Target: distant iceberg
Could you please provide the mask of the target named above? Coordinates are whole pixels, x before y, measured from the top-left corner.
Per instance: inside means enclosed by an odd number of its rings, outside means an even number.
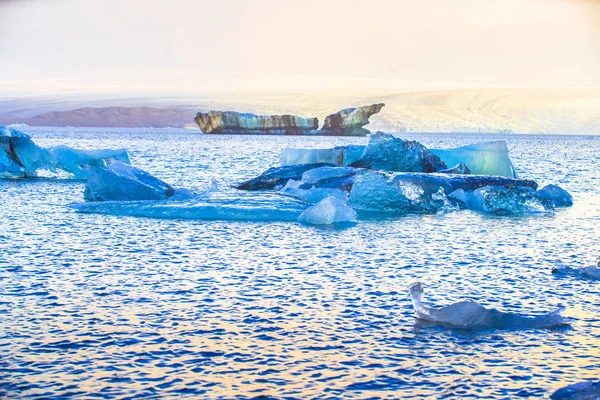
[[[127,163],[131,162],[125,149],[113,150],[79,150],[64,146],[45,148],[38,146],[32,141],[29,135],[9,127],[1,126],[0,131],[0,178],[28,178],[37,177],[39,171],[46,170],[56,174],[58,169],[68,172],[76,179],[82,179],[86,177],[81,167],[83,165],[102,165],[106,159],[112,158]]]
[[[514,329],[551,328],[570,324],[561,314],[564,308],[559,308],[553,312],[537,316],[529,316],[500,311],[496,309],[488,309],[473,301],[468,300],[437,308],[430,307],[423,305],[423,295],[424,291],[422,283],[415,283],[410,288],[410,297],[415,313],[419,319],[444,326],[465,329]]]

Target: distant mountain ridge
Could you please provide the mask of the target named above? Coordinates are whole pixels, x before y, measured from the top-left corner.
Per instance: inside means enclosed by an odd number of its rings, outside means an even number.
[[[160,108],[143,106],[145,107],[87,107],[66,111],[54,111],[41,114],[33,117],[23,118],[10,117],[0,118],[0,124],[24,123],[31,126],[57,126],[90,127],[161,128],[167,127],[182,128],[198,128],[194,123],[194,119],[197,110],[192,107],[176,107]]]

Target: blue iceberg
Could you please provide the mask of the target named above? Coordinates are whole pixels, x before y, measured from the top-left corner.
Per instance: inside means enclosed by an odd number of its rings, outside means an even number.
[[[280,165],[293,165],[317,163],[325,163],[337,165],[351,165],[375,169],[403,172],[429,172],[466,173],[481,175],[492,175],[516,178],[517,174],[509,155],[508,148],[505,141],[497,141],[481,143],[449,149],[432,149],[428,150],[418,143],[395,138],[391,135],[379,132],[371,136],[369,146],[357,145],[342,146],[329,149],[300,149],[288,148],[280,154]],[[371,147],[361,162],[358,162],[369,147]]]
[[[72,174],[75,179],[85,179],[85,174],[81,167],[83,165],[103,165],[105,159],[113,158],[129,164],[129,157],[126,150],[122,149],[116,150],[79,150],[64,146],[58,146],[50,148],[44,148],[36,145],[31,139],[29,135],[9,127],[0,127],[0,178],[28,178],[37,177],[39,172],[45,170],[54,173],[58,170],[62,170]]]
[[[528,329],[551,328],[568,325],[568,320],[561,315],[562,307],[550,313],[537,316],[529,316],[500,311],[496,309],[488,309],[473,301],[463,301],[439,308],[430,307],[423,305],[423,285],[418,282],[410,286],[410,298],[417,317],[422,320],[439,325],[464,329]]]
[[[468,167],[472,174],[502,176],[516,178],[517,174],[509,156],[509,151],[505,141],[495,141],[493,142],[479,143],[451,149],[431,149],[431,152],[438,156],[446,165],[456,165],[462,162]]]

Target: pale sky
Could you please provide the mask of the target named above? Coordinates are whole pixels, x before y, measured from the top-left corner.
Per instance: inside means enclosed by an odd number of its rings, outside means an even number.
[[[136,0],[0,0],[0,92],[49,92],[53,91],[155,93],[199,93],[204,91],[240,89],[255,90],[332,87],[345,85],[390,86],[431,85],[524,87],[531,86],[600,86],[600,0],[383,0],[371,1],[349,0],[178,0],[158,1]]]

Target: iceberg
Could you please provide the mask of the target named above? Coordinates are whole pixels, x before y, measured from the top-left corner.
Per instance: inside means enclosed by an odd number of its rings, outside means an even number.
[[[401,172],[422,172],[431,173],[447,169],[447,165],[436,155],[430,151],[421,144],[415,141],[404,140],[382,132],[378,132],[370,136],[369,142],[360,159],[349,165],[354,167]],[[450,164],[451,166],[459,162],[455,162]]]
[[[81,213],[92,213],[110,215],[169,219],[207,220],[256,221],[279,221],[296,222],[300,216],[310,205],[304,201],[287,195],[274,192],[251,193],[238,191],[234,192],[209,192],[180,200],[177,195],[163,200],[139,201],[110,201],[73,203],[68,206]]]
[[[307,189],[302,189],[297,187],[303,182],[291,180],[280,190],[280,192],[300,198],[312,204],[318,203],[322,200],[331,196],[346,202],[348,197],[348,193],[339,189],[331,188],[318,188],[314,187]]]
[[[600,380],[596,381],[586,381],[566,386],[555,391],[550,397],[551,400],[595,400],[600,399]]]
[[[465,329],[530,329],[551,328],[570,324],[568,320],[561,315],[562,307],[550,313],[537,316],[529,316],[500,311],[496,309],[488,309],[473,301],[468,300],[437,308],[428,307],[423,304],[423,285],[418,282],[410,286],[410,297],[415,313],[419,319],[444,326]]]
[[[559,186],[551,184],[545,186],[537,192],[541,197],[552,200],[556,207],[567,207],[573,205],[573,198],[571,194],[570,194]]]
[[[175,189],[166,183],[159,179],[142,170],[114,159],[108,159],[104,167],[93,165],[86,165],[82,167],[85,175],[87,179],[84,194],[84,199],[88,201],[109,201],[118,200],[122,201],[141,200],[156,200],[165,199],[171,197],[175,194]]]
[[[103,165],[104,161],[110,157],[129,164],[129,157],[126,150],[122,149],[116,150],[79,150],[64,146],[58,146],[50,148],[44,148],[36,145],[31,139],[29,135],[9,127],[0,127],[0,178],[28,178],[37,177],[40,170],[47,170],[54,173],[59,169],[70,173],[77,179],[85,178],[85,174],[81,168],[82,165]]]
[[[284,166],[288,165],[309,164],[323,163],[339,165],[348,165],[360,159],[366,146],[358,145],[349,145],[347,146],[341,146],[328,149],[305,149],[287,148],[279,155],[280,165]]]
[[[504,141],[487,142],[449,149],[427,149],[418,143],[395,138],[391,135],[379,132],[372,136],[369,143],[370,149],[366,159],[359,162],[368,146],[356,145],[342,146],[329,149],[301,149],[289,148],[280,153],[280,165],[292,165],[314,163],[320,162],[338,165],[345,165],[402,172],[438,172],[463,174],[492,175],[517,178],[517,174],[510,158],[508,147]],[[452,168],[446,167],[454,164]],[[433,157],[429,152],[438,157]]]
[[[554,204],[552,200],[542,197],[533,189],[529,187],[517,186],[502,187],[498,186],[485,186],[467,193],[464,189],[458,189],[447,196],[451,199],[458,200],[465,208],[486,213],[502,214],[519,213],[552,213],[554,210]]]
[[[501,176],[517,178],[517,173],[510,159],[508,148],[505,141],[495,141],[493,142],[479,143],[451,149],[431,149],[431,152],[438,156],[446,165],[455,165],[463,162],[470,170],[472,174]]]
[[[255,134],[278,135],[299,135],[306,134],[318,128],[318,118],[305,118],[289,115],[276,115],[264,116],[247,113],[241,113],[230,111],[211,111],[207,113],[197,113],[195,120],[203,133],[208,134]]]
[[[357,212],[347,205],[345,201],[335,197],[331,196],[322,200],[304,211],[298,218],[298,222],[310,225],[330,225],[338,223],[354,221],[357,217]]]

